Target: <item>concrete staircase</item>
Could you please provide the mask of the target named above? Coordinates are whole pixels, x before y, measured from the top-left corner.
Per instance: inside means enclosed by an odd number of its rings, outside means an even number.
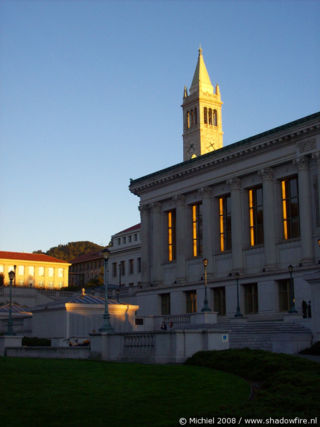
[[[277,352],[291,353],[295,353],[310,346],[312,342],[312,332],[306,327],[294,322],[288,322],[279,320],[271,321],[248,321],[244,319],[227,319],[219,321],[213,328],[221,330],[229,331],[229,338],[230,348],[243,348],[258,349]]]

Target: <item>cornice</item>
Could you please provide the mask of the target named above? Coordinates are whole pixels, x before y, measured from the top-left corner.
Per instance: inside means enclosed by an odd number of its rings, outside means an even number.
[[[229,163],[235,160],[267,150],[280,143],[289,143],[296,138],[301,136],[305,137],[314,131],[320,128],[320,112],[314,114],[254,136],[224,147],[220,149],[187,161],[175,165],[135,180],[131,180],[129,188],[133,194],[139,195],[155,187],[165,185],[175,180],[194,175],[214,167]]]

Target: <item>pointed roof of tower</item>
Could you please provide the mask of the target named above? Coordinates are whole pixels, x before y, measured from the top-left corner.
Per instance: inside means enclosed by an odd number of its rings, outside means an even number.
[[[198,52],[199,52],[197,65],[196,68],[190,88],[190,94],[192,94],[198,91],[213,93],[214,91],[203,57],[202,53],[202,49],[200,46]]]

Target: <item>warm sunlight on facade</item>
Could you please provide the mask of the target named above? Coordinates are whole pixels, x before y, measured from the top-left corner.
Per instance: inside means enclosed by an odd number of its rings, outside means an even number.
[[[70,264],[62,260],[57,259],[53,257],[42,254],[35,254],[23,253],[0,251],[0,276],[1,284],[8,285],[9,281],[8,273],[11,271],[15,271],[15,286],[40,288],[57,289],[68,286],[68,276]]]

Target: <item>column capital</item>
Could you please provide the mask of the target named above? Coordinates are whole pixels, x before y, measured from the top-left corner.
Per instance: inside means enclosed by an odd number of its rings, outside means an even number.
[[[155,211],[158,211],[158,213],[161,209],[161,203],[159,202],[155,202],[151,204],[151,208]]]
[[[298,171],[307,170],[308,170],[309,164],[309,160],[307,156],[302,156],[296,160],[295,163],[297,165]]]
[[[258,172],[258,174],[261,178],[262,176],[263,181],[272,181],[274,177],[274,173],[272,168],[265,168]]]
[[[227,183],[231,186],[231,190],[240,190],[241,188],[241,179],[237,177],[233,178],[227,181]]]
[[[173,199],[176,203],[178,205],[184,205],[185,203],[186,198],[185,197],[183,194],[181,194],[174,196]]]
[[[144,213],[149,211],[150,205],[148,204],[141,204],[141,201],[138,207],[139,210],[142,214],[142,212]]]
[[[198,190],[198,192],[204,200],[205,199],[209,199],[213,197],[212,190],[212,188],[207,186],[208,187],[203,187]]]
[[[315,159],[317,161],[317,165],[320,166],[320,152],[314,152],[316,153],[312,153],[312,159]]]

